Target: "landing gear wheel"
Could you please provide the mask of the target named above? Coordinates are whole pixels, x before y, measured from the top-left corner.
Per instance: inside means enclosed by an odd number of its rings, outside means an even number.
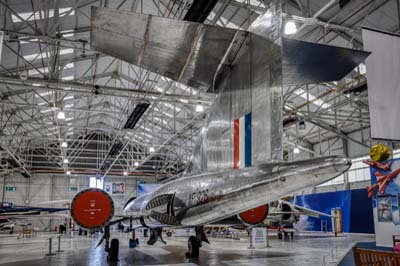
[[[187,257],[193,258],[197,258],[199,255],[199,244],[197,238],[194,236],[190,236],[188,240],[188,252],[186,254]]]
[[[116,262],[118,261],[119,245],[119,240],[117,239],[112,239],[111,242],[108,257],[108,261],[112,262]]]

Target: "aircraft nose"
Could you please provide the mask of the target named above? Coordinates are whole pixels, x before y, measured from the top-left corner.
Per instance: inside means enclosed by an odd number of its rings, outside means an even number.
[[[338,171],[343,172],[347,170],[351,167],[352,163],[350,159],[348,158],[342,157],[338,157],[340,158],[335,158],[333,162],[333,167]]]

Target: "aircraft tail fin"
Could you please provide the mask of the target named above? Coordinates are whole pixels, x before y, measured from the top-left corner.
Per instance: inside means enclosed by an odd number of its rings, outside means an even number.
[[[281,28],[282,20],[280,8],[280,0],[273,0],[271,21],[267,24],[260,22],[258,30],[267,25],[271,26],[264,33],[253,28],[243,31],[186,21],[177,20],[149,15],[97,7],[92,7],[91,28],[91,48],[167,77],[173,80],[201,90],[217,93],[198,144],[195,148],[192,159],[186,172],[197,173],[209,170],[246,167],[257,164],[282,159],[282,88],[286,85],[338,80],[359,64],[368,55],[363,52],[287,39],[281,37]],[[269,18],[268,14],[260,18]]]

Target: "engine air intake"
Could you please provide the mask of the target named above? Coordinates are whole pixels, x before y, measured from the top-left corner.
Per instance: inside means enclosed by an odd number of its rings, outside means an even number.
[[[88,229],[97,229],[102,227],[108,224],[114,215],[114,205],[113,201],[109,195],[104,191],[100,189],[96,188],[89,188],[78,193],[73,199],[71,203],[71,216],[76,223],[81,227]]]

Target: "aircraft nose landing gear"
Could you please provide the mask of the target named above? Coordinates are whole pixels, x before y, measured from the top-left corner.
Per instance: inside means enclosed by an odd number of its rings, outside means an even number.
[[[119,247],[119,240],[117,239],[112,239],[111,242],[108,255],[107,257],[108,261],[112,262],[116,262],[118,261]]]

